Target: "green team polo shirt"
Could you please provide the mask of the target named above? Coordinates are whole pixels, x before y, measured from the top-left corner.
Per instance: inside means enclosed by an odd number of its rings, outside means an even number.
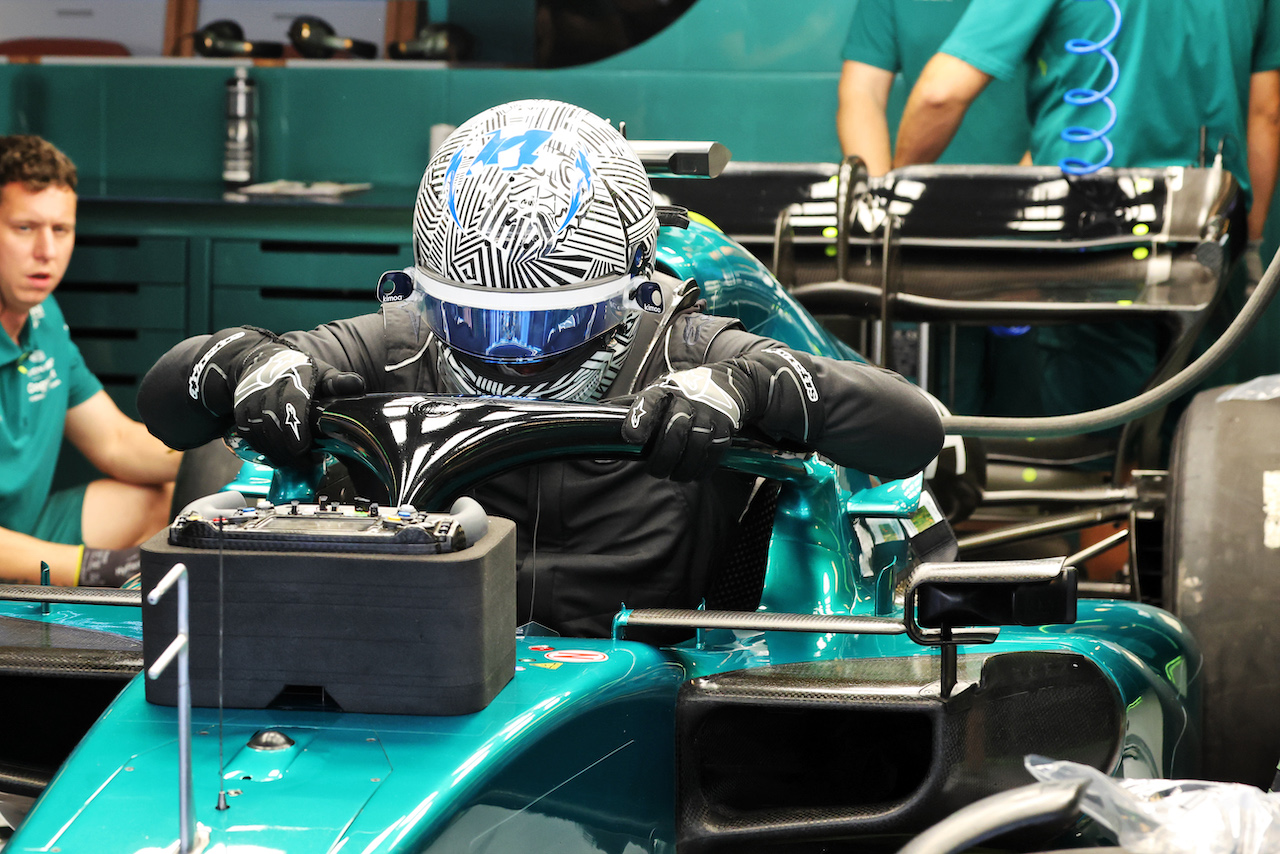
[[[1280,67],[1280,3],[1263,0],[1118,0],[1121,16],[1120,31],[1108,47],[1118,61],[1119,77],[1111,96],[1118,116],[1107,136],[1114,147],[1113,167],[1190,165],[1198,161],[1200,124],[1208,126],[1209,163],[1221,142],[1225,166],[1249,190],[1245,142],[1250,74]],[[1071,38],[1100,42],[1114,29],[1117,18],[1106,0],[971,0],[969,8],[940,49],[1001,80],[1018,79],[1026,56],[1034,60],[1027,86],[1032,125],[1031,152],[1036,165],[1058,165],[1067,156],[1095,164],[1105,156],[1102,142],[1069,143],[1060,138],[1065,126],[1103,127],[1111,115],[1103,102],[1081,107],[1064,102],[1063,96],[1070,88],[1104,89],[1113,77],[1109,64],[1098,52],[1075,56],[1064,47]]]
[[[7,334],[0,334],[0,475],[0,527],[29,533],[47,498],[62,441],[66,412],[103,389],[99,381],[87,368],[70,335],[61,312],[52,296],[31,311],[17,345]]]
[[[842,57],[902,75],[891,96],[889,118],[894,134],[907,96],[927,62],[938,50],[968,7],[970,0],[857,0]],[[1029,132],[1024,89],[1024,72],[1016,70],[1006,80],[994,81],[976,100],[939,162],[1000,164],[1017,163],[1027,149]]]

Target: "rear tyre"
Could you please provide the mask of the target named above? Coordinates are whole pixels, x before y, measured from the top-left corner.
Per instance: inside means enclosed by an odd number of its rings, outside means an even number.
[[[1219,400],[1225,387],[1198,393],[1180,420],[1173,442],[1165,532],[1164,605],[1186,624],[1202,649],[1203,727],[1203,776],[1209,779],[1247,783],[1267,789],[1273,778],[1280,750],[1280,572],[1280,400]]]

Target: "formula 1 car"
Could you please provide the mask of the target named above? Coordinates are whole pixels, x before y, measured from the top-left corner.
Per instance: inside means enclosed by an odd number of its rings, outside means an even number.
[[[7,587],[0,624],[62,639],[39,673],[62,667],[119,674],[145,663],[148,674],[132,678],[48,783],[11,760],[9,777],[40,797],[5,847],[9,851],[629,851],[796,850],[855,840],[867,850],[891,850],[966,804],[1031,781],[1021,759],[1031,753],[1082,763],[1119,777],[1191,777],[1200,771],[1202,660],[1193,636],[1173,614],[1136,600],[1078,598],[1076,571],[1065,559],[957,562],[949,528],[918,477],[884,484],[826,460],[738,446],[724,464],[778,485],[775,503],[743,518],[742,545],[701,610],[619,610],[611,639],[562,638],[515,626],[512,525],[452,497],[508,466],[573,455],[635,455],[617,436],[624,408],[411,395],[333,400],[322,407],[317,428],[329,453],[369,465],[396,498],[386,508],[298,495],[278,476],[264,502],[183,515],[147,545],[141,627],[133,604],[113,611],[78,591]],[[821,327],[752,254],[714,227],[662,228],[658,257],[663,272],[698,282],[713,312],[739,316],[751,330],[827,356],[860,358]],[[630,639],[632,633],[654,627],[687,630],[692,638],[666,646]],[[123,591],[101,600],[138,604],[139,594]],[[269,489],[240,478],[241,495]]]
[[[987,344],[987,365],[969,366],[956,338],[995,323],[1000,334],[1065,323],[1143,323],[1160,343],[1161,361],[1141,394],[1100,411],[1057,417],[990,418],[967,415],[944,419],[968,470],[934,489],[957,528],[962,558],[1068,553],[1081,565],[1109,552],[1079,585],[1083,594],[1143,601],[1166,608],[1188,624],[1204,655],[1204,777],[1268,786],[1280,751],[1280,721],[1269,712],[1280,699],[1280,681],[1270,674],[1277,651],[1271,609],[1279,573],[1274,480],[1280,448],[1272,428],[1280,385],[1273,376],[1201,391],[1269,303],[1266,276],[1243,307],[1244,204],[1234,177],[1219,168],[1111,169],[1074,177],[1052,167],[915,166],[870,181],[856,157],[841,164],[731,164],[722,177],[680,194],[766,258],[785,289],[812,314],[880,363],[890,363],[950,404],[958,373],[1001,367],[993,358],[1036,359],[1035,350]],[[915,357],[896,360],[890,337],[916,325]],[[1035,403],[1046,377],[1021,367],[1018,392]],[[1104,386],[1109,379],[1098,369],[1093,380]],[[675,197],[673,181],[656,182]]]

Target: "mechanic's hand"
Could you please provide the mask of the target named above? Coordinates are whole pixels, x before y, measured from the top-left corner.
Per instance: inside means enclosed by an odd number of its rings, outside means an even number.
[[[312,402],[317,395],[317,387],[326,396],[363,393],[364,380],[356,374],[340,372],[282,344],[273,343],[256,348],[250,356],[235,388],[233,411],[237,430],[252,447],[277,466],[301,466],[310,463],[312,446],[311,424]]]
[[[78,580],[80,586],[110,587],[119,588],[132,577],[140,572],[140,549],[136,547],[116,550],[92,548],[85,546],[82,551]]]
[[[701,478],[714,468],[733,437],[750,418],[748,400],[752,393],[749,377],[731,362],[720,362],[670,374],[642,391],[632,404],[622,430],[623,441],[639,445],[649,443],[648,470],[654,477],[685,481]]]

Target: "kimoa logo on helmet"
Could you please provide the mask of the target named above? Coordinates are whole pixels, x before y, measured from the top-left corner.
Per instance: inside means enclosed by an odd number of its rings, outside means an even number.
[[[531,128],[517,131],[498,129],[484,137],[483,145],[462,173],[463,178],[476,174],[481,168],[490,168],[513,173],[524,167],[536,165],[543,152],[543,145],[555,135],[548,129]],[[573,183],[573,191],[565,214],[555,228],[556,233],[563,231],[572,221],[581,206],[584,195],[590,190],[592,175],[590,163],[583,151],[578,149],[573,164],[578,173]],[[453,154],[445,173],[444,184],[447,206],[451,217],[460,228],[464,226],[458,211],[455,187],[464,158],[471,147],[464,146]]]

